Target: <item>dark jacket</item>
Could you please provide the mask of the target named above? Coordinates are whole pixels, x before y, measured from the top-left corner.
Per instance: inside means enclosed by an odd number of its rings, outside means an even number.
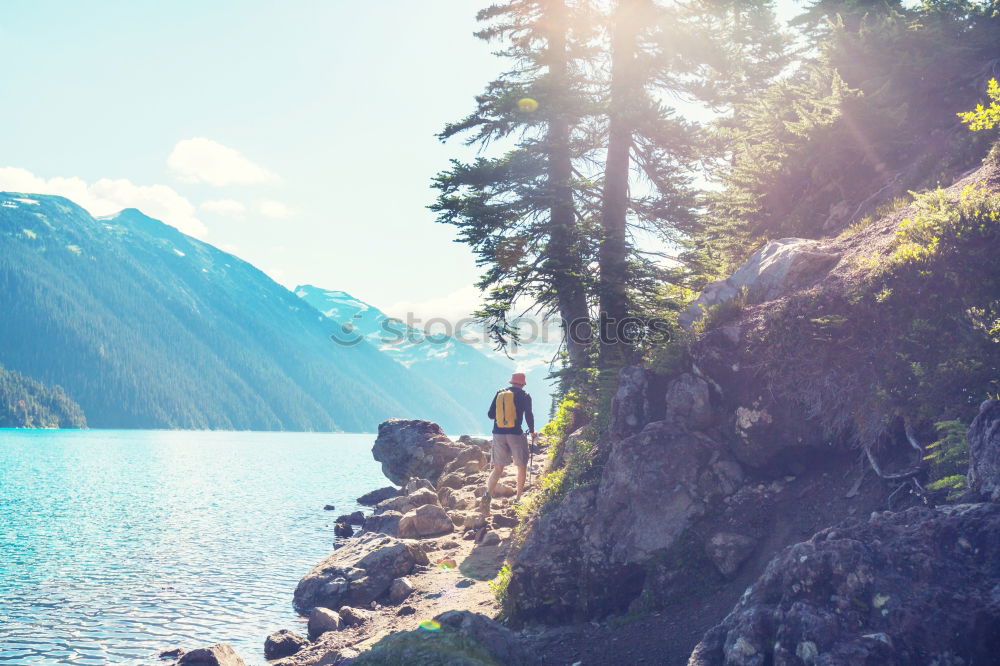
[[[523,434],[522,427],[522,421],[526,419],[528,428],[530,432],[534,432],[534,419],[532,409],[532,403],[530,395],[521,388],[515,386],[511,386],[504,389],[498,390],[490,404],[488,412],[488,417],[494,421],[493,434]],[[496,422],[496,399],[500,392],[508,389],[513,391],[516,411],[516,422],[514,427],[506,428],[499,427]]]

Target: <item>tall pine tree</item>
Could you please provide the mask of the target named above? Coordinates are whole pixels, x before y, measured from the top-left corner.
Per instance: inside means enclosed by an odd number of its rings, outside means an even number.
[[[564,337],[571,375],[580,378],[589,366],[588,242],[583,232],[574,179],[574,162],[586,150],[580,124],[589,111],[589,91],[584,75],[587,66],[589,9],[585,2],[570,3],[565,0],[512,0],[483,9],[476,18],[489,25],[476,35],[485,40],[503,42],[505,47],[497,54],[512,61],[513,67],[487,86],[478,98],[476,111],[458,123],[448,125],[439,136],[443,141],[460,134],[471,134],[466,144],[484,146],[495,142],[515,145],[500,157],[481,157],[468,164],[453,159],[451,169],[438,175],[433,184],[441,193],[431,209],[438,213],[438,221],[458,227],[460,241],[471,245],[485,271],[477,285],[486,293],[483,308],[476,315],[489,326],[492,337],[502,348],[518,340],[515,317],[526,310],[544,316],[556,313],[563,321]]]

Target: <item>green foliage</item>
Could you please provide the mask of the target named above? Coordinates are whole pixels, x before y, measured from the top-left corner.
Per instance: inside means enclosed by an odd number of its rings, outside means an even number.
[[[974,111],[957,113],[963,123],[968,124],[970,130],[976,131],[993,129],[1000,121],[1000,84],[995,78],[989,80],[987,92],[992,101],[988,108],[978,103]]]
[[[31,428],[86,428],[86,420],[83,412],[75,402],[69,398],[60,386],[48,386],[0,366],[0,428],[20,427]]]
[[[738,293],[729,299],[708,307],[703,316],[692,325],[692,333],[696,338],[702,336],[708,331],[731,323],[737,319],[747,306],[748,292],[745,287],[740,289]]]
[[[460,666],[501,666],[499,662],[482,646],[470,638],[460,633],[443,629],[433,631],[417,630],[393,633],[381,639],[368,650],[363,652],[350,663],[360,666],[438,666],[445,664]]]
[[[724,188],[709,199],[709,209],[697,242],[703,254],[716,257],[724,269],[731,270],[764,240],[786,236],[817,237],[847,227],[908,190],[922,189],[948,179],[976,164],[989,148],[986,138],[966,134],[946,141],[960,125],[954,112],[976,102],[971,91],[978,86],[983,66],[995,60],[1000,31],[993,3],[956,0],[916,3],[861,3],[823,0],[813,5],[798,22],[814,47],[792,72],[764,93],[744,100],[734,121],[719,128],[719,138],[731,156],[714,172]]]
[[[911,217],[903,219],[897,230],[894,248],[889,258],[889,262],[898,263],[927,261],[937,254],[942,236],[948,233],[971,233],[957,227],[973,225],[978,221],[985,225],[995,226],[1000,220],[1000,194],[992,193],[983,182],[966,186],[960,194],[957,203],[949,200],[947,193],[941,189],[915,196],[914,205],[918,211]]]
[[[833,433],[853,432],[864,445],[877,445],[900,418],[926,423],[958,419],[969,423],[982,399],[998,390],[1000,379],[1000,262],[996,261],[995,248],[1000,246],[1000,198],[977,184],[956,195],[936,191],[918,197],[917,213],[900,225],[894,245],[884,260],[859,265],[854,294],[800,294],[776,304],[752,335],[750,352],[761,362],[763,381],[773,393],[798,401]]]
[[[578,420],[582,405],[578,393],[570,392],[558,403],[554,417],[541,429],[540,435],[557,443],[550,449],[549,456],[554,455],[557,449],[569,434],[571,434],[570,430]]]
[[[967,437],[967,427],[962,421],[952,420],[935,423],[940,438],[927,446],[926,450],[931,451],[923,458],[931,463],[931,481],[927,487],[933,490],[951,489],[949,500],[966,488],[966,473],[969,462],[969,443]]]
[[[496,577],[488,583],[490,589],[498,603],[503,607],[506,605],[507,593],[512,574],[512,569],[509,563],[504,563]]]

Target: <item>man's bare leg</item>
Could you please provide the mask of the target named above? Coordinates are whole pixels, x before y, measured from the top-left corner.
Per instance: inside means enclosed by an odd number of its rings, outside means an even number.
[[[491,500],[497,484],[503,473],[504,466],[495,465],[488,479],[486,492],[481,499],[480,508],[482,512],[487,513],[491,510]]]
[[[504,466],[499,465],[495,465],[493,470],[488,480],[487,487],[487,491],[491,496],[494,493],[496,486],[504,471]]]
[[[526,475],[526,466],[516,466],[516,501],[520,501],[523,493]]]

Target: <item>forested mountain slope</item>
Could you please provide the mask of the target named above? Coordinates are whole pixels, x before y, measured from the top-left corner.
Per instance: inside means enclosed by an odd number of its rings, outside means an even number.
[[[350,324],[356,332],[371,344],[412,371],[443,389],[460,405],[478,417],[485,414],[485,408],[496,389],[504,384],[514,368],[513,363],[503,363],[487,356],[472,346],[442,331],[433,330],[429,333],[407,325],[403,321],[391,319],[381,310],[342,291],[325,290],[311,285],[304,285],[296,288],[294,293],[334,322],[343,325]],[[543,413],[547,407],[547,400],[539,399],[536,410]],[[533,395],[544,396],[544,388],[539,386],[537,391],[532,387]]]
[[[86,427],[86,418],[78,405],[66,396],[62,388],[58,386],[47,386],[13,371],[7,370],[0,365],[0,428],[23,427]]]
[[[431,413],[456,430],[474,430],[477,422],[445,393],[365,343],[346,348],[331,341],[334,324],[251,265],[132,209],[98,220],[64,197],[0,192],[0,300],[5,317],[0,332],[0,363],[40,381],[60,385],[85,410],[91,427],[265,429],[371,431],[384,418]]]

